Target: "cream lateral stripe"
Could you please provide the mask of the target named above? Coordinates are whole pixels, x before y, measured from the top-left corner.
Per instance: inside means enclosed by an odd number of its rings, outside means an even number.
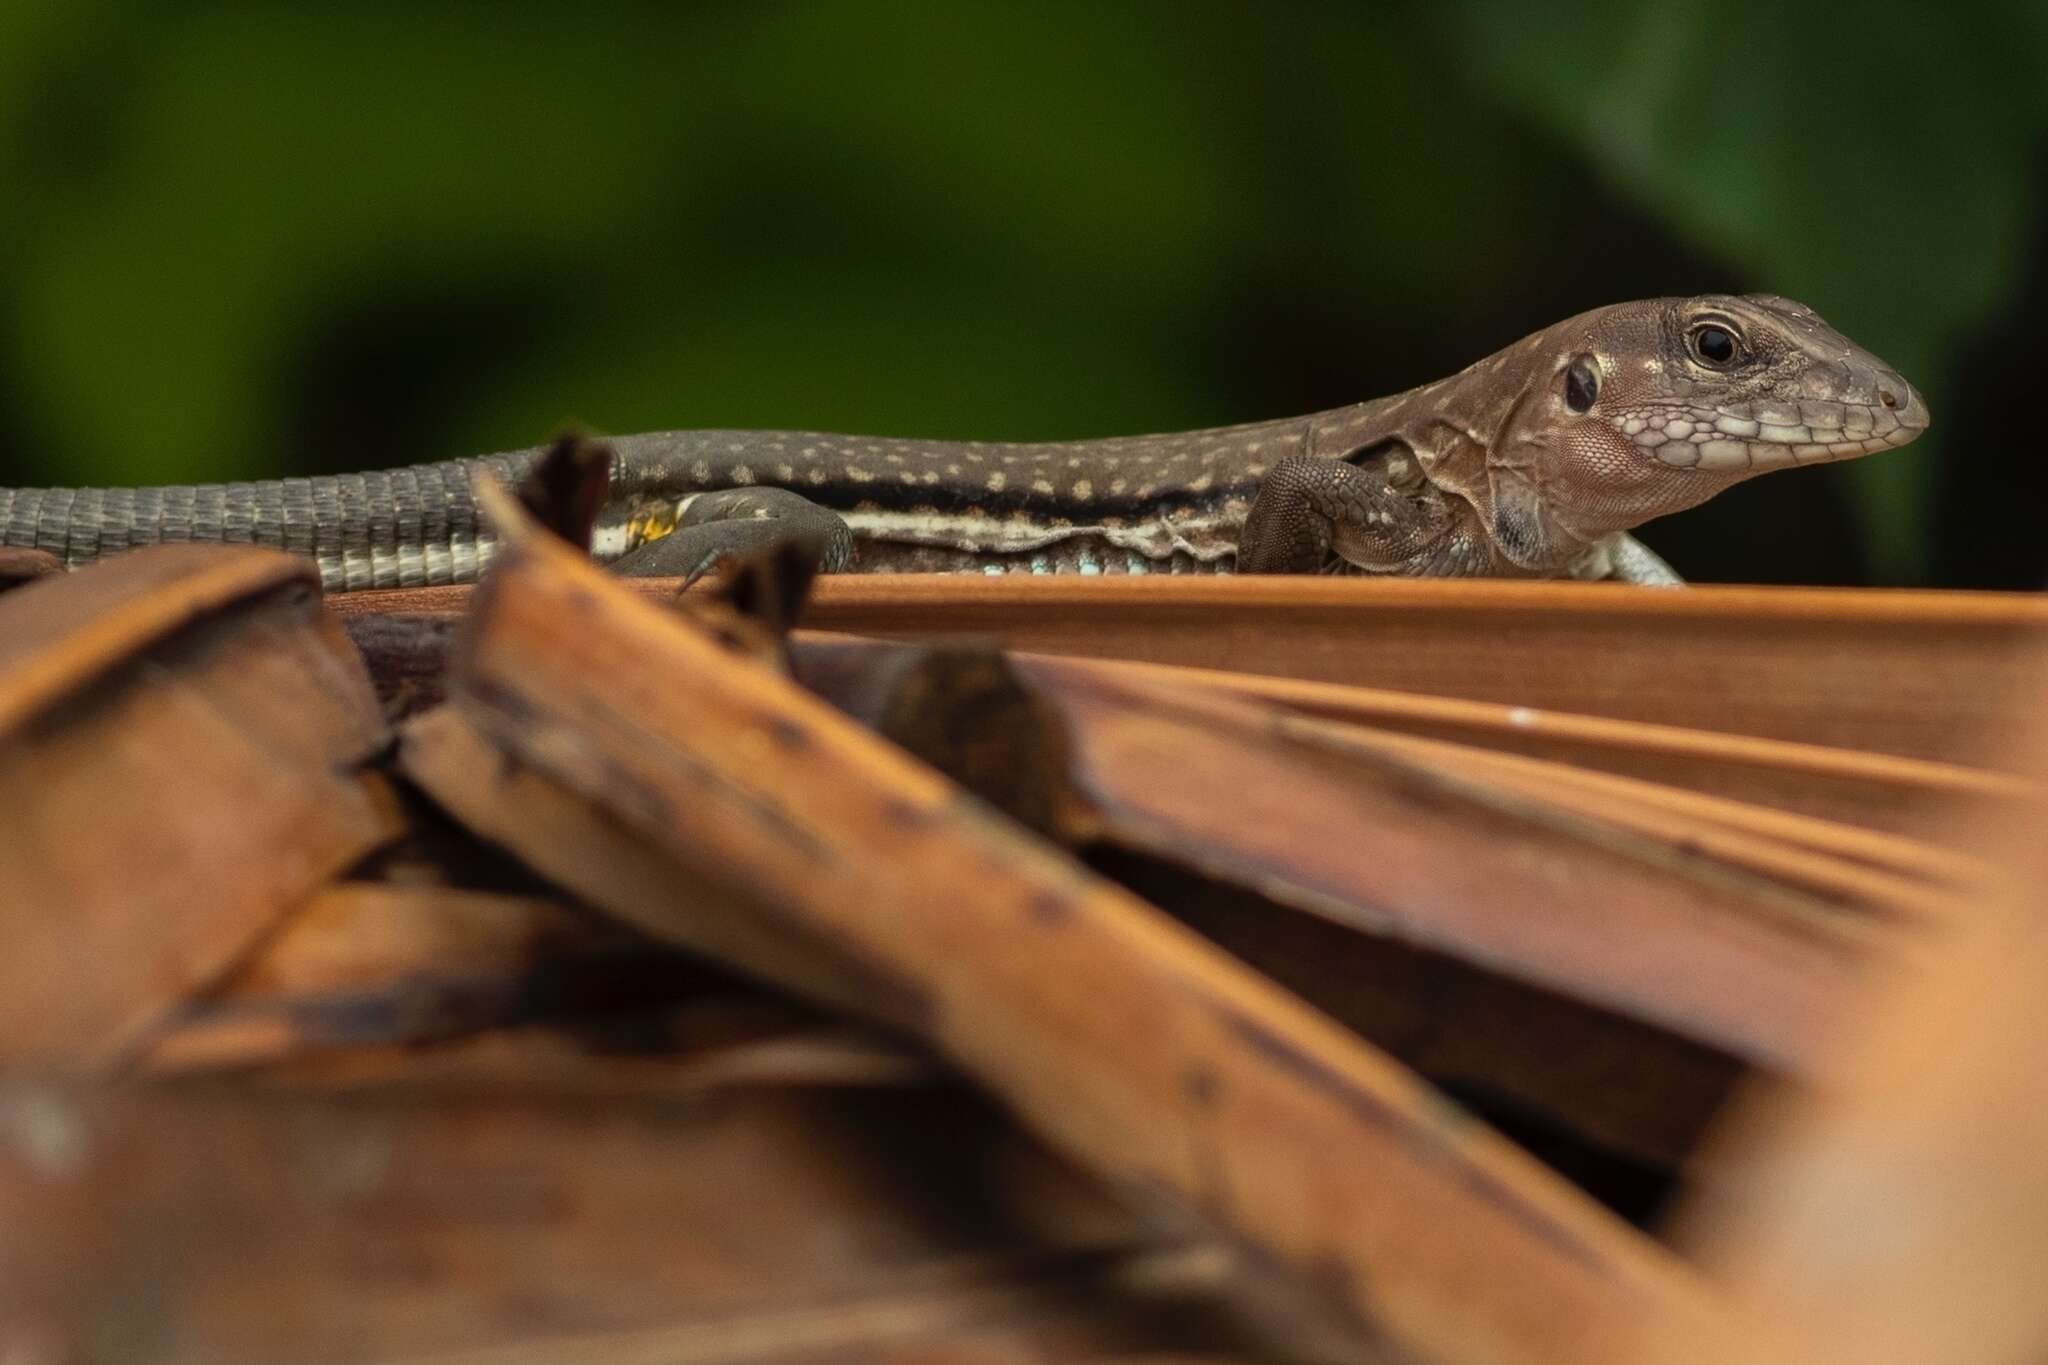
[[[1069,526],[1048,526],[1040,522],[996,517],[979,517],[929,510],[903,512],[854,510],[841,514],[854,535],[866,539],[1000,553],[1028,552],[1078,538],[1091,538],[1156,559],[1165,559],[1177,549],[1207,563],[1234,554],[1234,545],[1221,535],[1219,518],[1195,514],[1176,521],[1162,516],[1135,526],[1111,527],[1081,523]]]

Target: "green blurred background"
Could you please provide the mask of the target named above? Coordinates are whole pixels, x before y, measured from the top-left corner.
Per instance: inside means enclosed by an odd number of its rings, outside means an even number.
[[[1925,4],[1606,3],[991,3],[477,4],[0,0],[0,483],[164,482],[363,468],[535,443],[571,420],[609,431],[728,424],[1035,440],[1214,424],[1333,406],[1436,377],[1571,311],[1630,296],[1735,288],[1793,294],[1904,371],[1930,395],[1936,428],[1908,452],[1760,479],[1645,535],[1695,579],[2038,586],[2048,577],[2037,317],[2048,307],[2048,5],[2039,0]]]

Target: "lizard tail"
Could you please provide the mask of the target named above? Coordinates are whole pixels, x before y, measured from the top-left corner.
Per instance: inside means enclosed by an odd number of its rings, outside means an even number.
[[[532,457],[531,451],[432,463],[368,473],[203,485],[93,489],[0,489],[0,545],[47,550],[73,566],[122,550],[156,543],[194,541],[266,545],[306,556],[317,562],[325,588],[332,590],[452,584],[475,580],[494,545],[480,521],[471,488],[479,468],[515,484]]]

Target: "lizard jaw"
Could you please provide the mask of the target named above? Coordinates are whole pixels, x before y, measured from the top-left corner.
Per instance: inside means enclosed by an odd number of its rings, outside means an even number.
[[[1744,403],[1710,409],[1665,407],[1623,415],[1617,424],[1624,435],[1663,464],[1671,467],[1733,473],[1758,472],[1795,465],[1845,460],[1904,446],[1924,432],[1930,419],[1921,395],[1901,381],[1902,398],[1895,397],[1895,406],[1813,401]]]

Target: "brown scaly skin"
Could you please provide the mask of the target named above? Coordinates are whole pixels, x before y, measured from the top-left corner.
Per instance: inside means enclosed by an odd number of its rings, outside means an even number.
[[[824,548],[826,569],[1108,573],[1244,571],[1601,578],[1668,584],[1677,576],[1626,531],[1769,469],[1858,456],[1905,444],[1927,426],[1926,406],[1906,380],[1796,303],[1771,296],[1652,299],[1597,309],[1549,327],[1447,378],[1410,391],[1301,417],[1147,436],[1037,443],[908,440],[783,431],[671,431],[616,438],[612,499],[600,513],[593,552],[623,573],[697,575],[727,556],[800,531]],[[158,540],[228,540],[274,545],[315,558],[329,590],[469,581],[494,549],[468,490],[478,473],[516,481],[539,452],[522,451],[357,475],[153,489],[0,490],[0,544],[41,548],[71,563]]]

